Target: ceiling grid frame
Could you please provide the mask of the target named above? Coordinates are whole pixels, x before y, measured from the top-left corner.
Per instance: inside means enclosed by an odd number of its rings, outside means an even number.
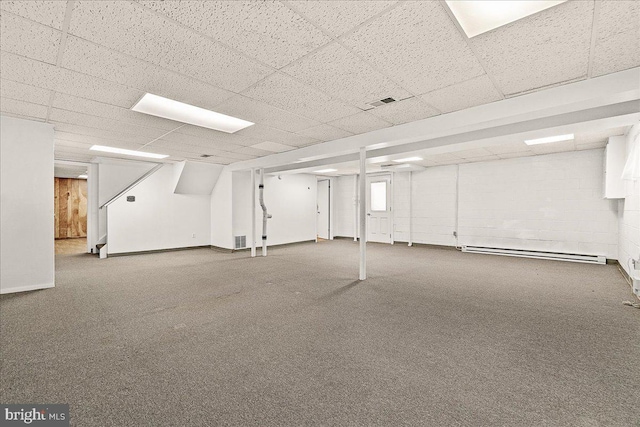
[[[381,16],[390,12],[406,2],[404,1],[399,1],[375,15],[337,37],[333,36],[332,34],[321,27],[313,20],[300,11],[295,6],[284,0],[280,0],[283,4],[312,24],[326,35],[332,38],[334,42],[339,44],[343,48],[365,63],[373,70],[387,78],[396,85],[412,95],[411,97],[395,101],[414,98],[424,105],[442,115],[441,111],[428,103],[413,91],[408,89],[399,83],[393,78],[379,69],[375,65],[368,61],[359,54],[343,44],[342,40],[371,22],[376,20]],[[303,58],[299,59],[289,64],[293,64]],[[327,45],[316,49],[319,50]]]

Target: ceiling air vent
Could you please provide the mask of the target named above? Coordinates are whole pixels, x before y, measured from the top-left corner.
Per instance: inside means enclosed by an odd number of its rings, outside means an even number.
[[[204,154],[200,155],[201,158],[207,158],[212,157],[212,155]]]
[[[391,97],[388,97],[383,99],[369,103],[369,105],[376,107],[391,103],[396,101],[395,99]]]

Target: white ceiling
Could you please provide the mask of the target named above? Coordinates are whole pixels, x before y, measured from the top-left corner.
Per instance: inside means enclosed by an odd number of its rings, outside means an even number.
[[[56,130],[56,159],[87,161],[95,156],[87,148],[97,144],[169,154],[172,161],[188,159],[228,164],[418,120],[554,86],[640,66],[640,2],[633,0],[571,1],[468,40],[442,1],[99,1],[1,1],[1,14],[0,111],[7,115],[53,123]],[[232,135],[188,125],[176,130],[182,124],[130,111],[131,107],[146,91],[252,121],[257,124]],[[507,147],[455,154],[457,160],[490,159],[536,154],[549,148],[508,151]],[[604,138],[596,135],[567,145],[563,150],[600,147]],[[402,101],[374,108],[368,103],[390,96]],[[445,161],[425,158],[425,165]]]

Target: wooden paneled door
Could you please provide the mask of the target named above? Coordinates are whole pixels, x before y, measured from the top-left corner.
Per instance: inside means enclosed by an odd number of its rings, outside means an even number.
[[[87,180],[78,179],[55,178],[54,185],[55,221],[55,239],[86,237],[87,229]]]

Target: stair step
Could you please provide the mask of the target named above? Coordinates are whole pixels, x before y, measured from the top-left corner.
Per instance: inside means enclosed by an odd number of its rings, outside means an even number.
[[[98,251],[107,244],[103,243],[99,243],[101,244],[97,244],[96,247],[98,250]]]

